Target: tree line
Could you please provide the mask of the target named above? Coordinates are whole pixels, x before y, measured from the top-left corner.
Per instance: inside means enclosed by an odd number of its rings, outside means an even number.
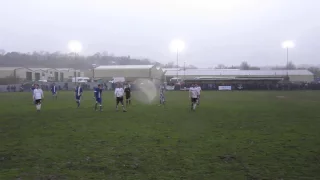
[[[166,64],[162,64],[158,62],[152,61],[148,59],[136,59],[129,56],[115,56],[106,52],[98,52],[92,55],[86,56],[80,55],[76,55],[72,53],[68,53],[54,52],[53,53],[42,51],[30,53],[12,52],[7,52],[6,54],[4,50],[0,50],[0,66],[5,67],[35,67],[58,68],[72,68],[84,70],[92,68],[93,64],[100,65],[155,65],[159,66],[163,68],[174,68],[178,67],[177,65],[172,62]],[[192,65],[189,65],[184,68],[198,68]],[[180,65],[179,67],[182,68],[185,67]]]
[[[288,64],[282,67],[274,67],[270,69],[275,70],[308,70],[314,74],[316,78],[317,77],[320,77],[320,68],[315,66],[306,68],[298,67],[292,62],[288,62]],[[215,68],[216,69],[232,69],[249,70],[260,70],[260,68],[255,66],[251,66],[248,62],[244,61],[238,66],[226,66],[222,64],[217,65]]]
[[[5,67],[35,67],[58,68],[74,68],[78,69],[85,70],[92,68],[93,64],[100,65],[156,65],[165,68],[180,68],[193,69],[198,67],[191,65],[180,64],[178,67],[174,62],[170,62],[166,64],[162,64],[158,62],[152,61],[148,59],[136,59],[129,56],[115,56],[106,52],[98,52],[92,55],[86,56],[80,55],[76,55],[72,53],[68,53],[54,52],[53,53],[42,51],[29,53],[13,52],[5,52],[4,50],[0,50],[0,66]],[[296,66],[293,62],[289,62],[287,66],[279,67],[275,67],[271,69],[277,70],[281,70],[306,69],[313,73],[316,77],[320,77],[320,71],[319,67],[300,68]],[[255,66],[251,66],[248,62],[244,61],[240,65],[234,66],[227,66],[220,64],[214,68],[217,69],[229,69],[252,70],[260,70],[260,68]]]
[[[130,56],[116,56],[110,55],[104,52],[102,53],[98,52],[92,55],[86,56],[80,55],[76,55],[72,53],[65,53],[55,52],[53,53],[41,51],[39,52],[28,53],[14,52],[0,53],[0,66],[5,67],[35,67],[58,68],[65,68],[88,69],[92,68],[93,64],[102,65],[162,65],[157,62],[153,62],[148,59],[140,59],[130,58]]]

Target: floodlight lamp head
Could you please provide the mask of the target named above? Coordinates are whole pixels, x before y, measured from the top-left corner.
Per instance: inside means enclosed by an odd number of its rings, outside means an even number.
[[[293,48],[295,45],[293,41],[286,41],[282,43],[282,47],[287,49],[288,48]]]
[[[68,46],[69,50],[74,53],[80,53],[82,49],[82,45],[79,41],[73,40],[71,41],[69,41]]]

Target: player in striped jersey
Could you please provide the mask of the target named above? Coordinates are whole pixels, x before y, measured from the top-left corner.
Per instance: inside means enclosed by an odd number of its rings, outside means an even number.
[[[54,100],[54,98],[57,99],[57,88],[55,84],[54,82],[51,88],[52,96]]]
[[[160,90],[159,88],[160,94],[160,105],[165,105],[165,86],[164,85],[160,85]]]
[[[77,108],[81,107],[80,106],[81,98],[83,90],[82,89],[80,85],[78,84],[75,89],[75,97],[77,105]]]
[[[131,105],[131,90],[129,85],[126,85],[124,90],[126,98],[126,106]]]
[[[94,89],[94,97],[96,101],[95,105],[95,109],[97,112],[97,107],[99,104],[99,110],[102,111],[102,87],[100,83],[97,88]]]

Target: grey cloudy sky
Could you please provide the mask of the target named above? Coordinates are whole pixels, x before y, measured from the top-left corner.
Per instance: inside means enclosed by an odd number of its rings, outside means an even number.
[[[30,52],[37,50],[68,52],[67,45],[69,40],[80,40],[84,47],[82,54],[88,54],[100,51],[107,51],[116,55],[130,55],[134,57],[140,57],[149,58],[164,63],[175,60],[175,54],[170,51],[169,46],[171,40],[178,38],[184,40],[187,48],[181,53],[180,62],[186,61],[187,64],[192,64],[202,67],[214,66],[221,63],[228,65],[236,65],[243,61],[247,61],[252,65],[278,65],[285,64],[286,53],[281,47],[281,42],[288,39],[294,40],[296,47],[290,51],[290,59],[297,64],[320,64],[320,20],[320,0],[111,0],[0,0],[0,50]]]

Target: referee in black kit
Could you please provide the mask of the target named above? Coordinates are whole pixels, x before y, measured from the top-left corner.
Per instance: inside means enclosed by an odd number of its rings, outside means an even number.
[[[125,89],[124,90],[126,97],[126,106],[131,105],[131,90],[129,85],[126,85]]]

